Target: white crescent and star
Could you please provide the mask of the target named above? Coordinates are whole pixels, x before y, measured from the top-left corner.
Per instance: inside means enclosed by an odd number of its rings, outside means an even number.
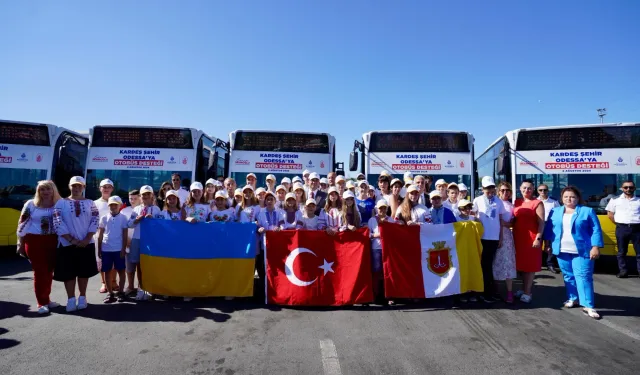
[[[308,249],[304,248],[297,248],[292,250],[286,259],[285,264],[285,273],[287,277],[291,283],[297,286],[309,286],[317,281],[317,277],[310,281],[304,281],[299,279],[295,274],[293,270],[293,264],[297,256],[303,253],[309,253],[317,257],[317,255],[312,251]],[[317,267],[324,271],[323,277],[329,272],[335,273],[333,269],[332,269],[334,262],[328,262],[325,258],[322,266]]]

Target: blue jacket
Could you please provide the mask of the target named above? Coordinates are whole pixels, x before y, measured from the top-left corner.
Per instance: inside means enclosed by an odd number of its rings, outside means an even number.
[[[600,223],[594,210],[589,207],[578,205],[572,217],[571,225],[571,232],[580,256],[588,258],[591,250],[592,246],[604,247],[602,231]],[[560,206],[552,209],[546,222],[544,233],[544,239],[552,242],[552,253],[557,256],[560,252],[560,245],[563,232],[563,217],[565,210],[564,206]]]

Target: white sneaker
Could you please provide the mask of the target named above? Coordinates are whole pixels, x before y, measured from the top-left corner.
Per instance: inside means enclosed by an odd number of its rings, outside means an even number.
[[[521,298],[520,296],[520,301],[524,303],[531,303],[532,299],[532,296],[526,294],[522,294]]]
[[[599,320],[601,317],[594,308],[584,308],[583,311],[586,314],[590,317],[594,319]]]
[[[84,296],[80,296],[78,299],[77,310],[87,309],[87,304],[86,297]]]
[[[567,308],[572,308],[576,306],[577,306],[576,300],[568,300],[564,303],[564,307]]]
[[[193,300],[193,298],[191,297],[184,297],[184,302],[189,302]]]
[[[50,303],[46,306],[50,309],[56,308],[60,306],[60,304],[56,302],[50,301]]]
[[[144,300],[145,296],[145,292],[141,289],[139,288],[136,295],[135,300],[140,301]]]
[[[66,307],[66,311],[68,312],[72,312],[77,310],[76,299],[75,297],[71,297],[73,298],[69,298]]]
[[[44,306],[40,306],[38,309],[38,314],[42,315],[47,314],[49,314],[49,309],[45,304]]]
[[[515,292],[514,297],[518,299],[522,297],[523,294],[524,296],[524,294],[523,290],[517,290],[519,291]]]

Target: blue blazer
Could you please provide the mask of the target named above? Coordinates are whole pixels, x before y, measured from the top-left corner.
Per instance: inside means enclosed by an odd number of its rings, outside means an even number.
[[[578,205],[572,217],[571,226],[571,233],[574,240],[580,256],[589,258],[590,251],[593,246],[604,247],[602,231],[600,223],[594,210],[589,207]],[[544,233],[544,239],[552,242],[552,253],[557,256],[560,252],[560,245],[563,232],[563,217],[565,210],[564,206],[560,206],[552,209],[546,222]]]

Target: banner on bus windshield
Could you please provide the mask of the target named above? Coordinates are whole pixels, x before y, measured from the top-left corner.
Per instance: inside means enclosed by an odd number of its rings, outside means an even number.
[[[32,146],[5,144],[0,144],[0,168],[40,169],[48,169],[51,165],[51,148],[47,146]]]
[[[87,169],[115,170],[132,169],[146,169],[164,171],[175,171],[184,170],[189,171],[193,169],[194,161],[194,150],[180,149],[127,148],[113,148],[91,147],[87,164]]]
[[[640,173],[640,150],[629,148],[625,149],[579,149],[536,151],[516,151],[516,174],[567,174],[580,173],[603,174]]]
[[[397,153],[369,153],[369,174],[380,174],[384,169],[393,174],[401,174],[408,171],[414,173],[435,175],[440,174],[471,174],[472,168],[471,153],[417,153],[399,152]]]
[[[230,166],[231,172],[276,173],[285,173],[300,174],[305,170],[309,170],[320,174],[325,175],[332,171],[331,160],[331,155],[327,154],[307,153],[275,152],[243,151],[233,150],[231,155]]]

